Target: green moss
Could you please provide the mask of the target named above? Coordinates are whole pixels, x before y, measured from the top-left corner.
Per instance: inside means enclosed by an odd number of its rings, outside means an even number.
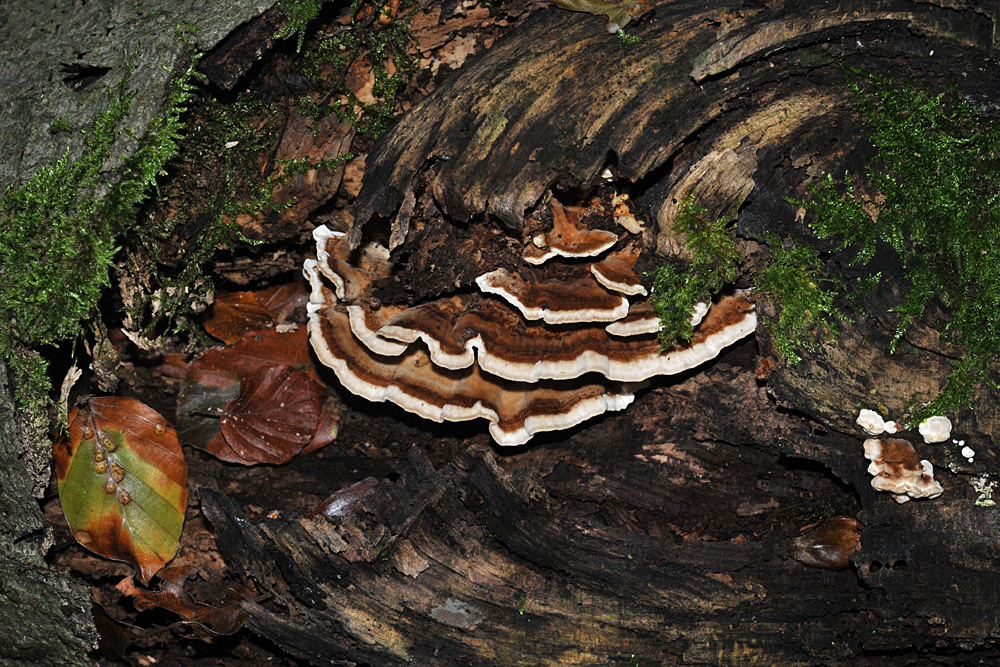
[[[765,237],[771,256],[767,267],[756,276],[758,289],[762,296],[772,299],[777,306],[778,318],[763,318],[762,322],[772,336],[776,347],[789,363],[796,364],[802,360],[799,352],[821,343],[835,340],[837,332],[837,322],[846,319],[833,305],[836,291],[822,287],[820,264],[815,248],[802,244],[785,248],[778,236],[769,233]]]
[[[131,326],[151,337],[166,330],[196,332],[189,316],[203,310],[215,288],[205,269],[218,253],[244,243],[256,243],[244,236],[234,221],[241,214],[256,215],[265,210],[278,210],[290,202],[279,205],[272,202],[275,179],[262,176],[264,164],[278,140],[280,113],[268,113],[258,95],[243,93],[234,102],[224,103],[210,97],[196,110],[188,133],[181,145],[181,155],[172,165],[172,173],[157,207],[171,214],[158,216],[151,209],[141,232],[126,239],[125,252],[121,261],[124,272],[127,313]],[[205,182],[207,171],[210,175],[210,183]],[[263,125],[255,120],[264,117]]]
[[[128,315],[133,326],[152,338],[165,331],[184,332],[197,338],[202,332],[191,315],[199,313],[210,302],[215,286],[206,268],[218,254],[243,244],[259,244],[245,236],[235,221],[240,217],[268,215],[291,206],[295,200],[275,201],[274,194],[291,176],[315,169],[335,170],[352,157],[349,152],[326,160],[274,159],[284,128],[282,123],[288,111],[275,103],[264,103],[258,90],[247,90],[228,102],[208,97],[193,113],[190,131],[182,144],[181,156],[173,163],[171,178],[163,184],[164,196],[155,206],[171,214],[151,215],[141,234],[130,238],[123,261],[126,273],[139,279],[131,281]],[[266,175],[280,170],[281,176]]]
[[[190,95],[188,71],[173,77],[164,114],[153,119],[133,155],[120,164],[111,175],[103,171],[118,140],[131,139],[122,125],[130,111],[133,96],[128,91],[128,75],[109,93],[108,106],[87,131],[83,154],[73,160],[68,152],[54,164],[41,167],[29,181],[8,187],[0,198],[0,267],[5,288],[0,291],[0,315],[5,323],[0,329],[0,355],[11,361],[22,405],[36,404],[48,391],[44,360],[32,351],[77,336],[81,322],[93,314],[99,297],[109,281],[109,271],[118,248],[119,237],[135,225],[137,207],[165,165],[175,154],[182,125],[180,118]]]
[[[626,48],[638,45],[642,43],[642,38],[628,33],[620,27],[616,34]]]
[[[50,133],[55,134],[63,132],[71,132],[72,128],[67,120],[62,117],[57,117],[52,123],[50,127]]]
[[[811,227],[818,236],[838,238],[840,249],[852,248],[855,263],[870,263],[879,243],[887,244],[903,261],[905,284],[900,304],[893,310],[901,315],[893,338],[892,349],[911,323],[921,318],[932,299],[939,299],[951,315],[936,324],[948,340],[967,348],[967,354],[949,376],[942,392],[914,415],[915,420],[967,406],[1000,352],[1000,199],[1000,122],[984,117],[954,90],[948,95],[931,93],[911,82],[898,84],[890,77],[849,70],[846,75],[877,152],[864,176],[878,194],[870,200],[859,195],[849,174],[840,186],[828,175],[813,189],[811,201],[801,202],[812,215]]]
[[[696,303],[708,300],[726,284],[735,280],[739,259],[733,240],[727,235],[724,221],[706,222],[701,218],[705,211],[693,204],[693,199],[690,195],[682,201],[672,224],[675,231],[685,237],[685,245],[692,257],[687,266],[665,263],[652,273],[652,289],[650,300],[662,326],[659,335],[662,348],[667,351],[679,343],[689,341],[694,333],[689,319]]]
[[[281,40],[295,35],[297,43],[296,51],[301,53],[309,23],[318,16],[321,9],[326,0],[281,0],[278,4],[288,15],[288,20],[275,37]]]
[[[387,128],[393,116],[398,98],[408,85],[417,68],[416,41],[409,24],[418,6],[405,3],[384,27],[375,23],[385,10],[385,2],[356,0],[350,11],[355,14],[365,6],[373,9],[366,19],[356,22],[350,29],[339,32],[320,42],[306,54],[301,64],[302,69],[324,95],[318,102],[310,98],[301,99],[298,104],[299,111],[315,120],[332,114],[351,122],[360,133],[371,133],[375,139]],[[348,71],[357,61],[365,61],[370,68],[373,78],[371,94],[375,101],[368,103],[361,101],[346,82]]]

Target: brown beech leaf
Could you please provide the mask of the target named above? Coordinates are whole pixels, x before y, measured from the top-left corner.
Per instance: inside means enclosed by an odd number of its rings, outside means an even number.
[[[53,445],[59,496],[64,515],[77,541],[86,548],[109,558],[130,563],[144,584],[175,555],[183,524],[187,498],[187,465],[174,430],[158,413],[135,399],[114,397],[83,399],[70,415],[68,435],[57,438]]]
[[[325,388],[308,377],[304,372],[288,366],[281,365],[260,368],[241,380],[239,396],[226,407],[220,420],[221,436],[214,438],[205,449],[223,460],[250,465],[259,463],[280,464],[299,454],[312,440],[320,424],[323,407],[327,397]]]
[[[306,327],[299,327],[294,331],[280,333],[273,329],[264,329],[244,334],[236,344],[226,347],[211,348],[192,364],[192,368],[208,371],[218,371],[244,377],[263,366],[286,365],[298,368],[307,372],[315,379],[319,379],[313,366]]]
[[[161,584],[158,591],[146,591],[135,587],[132,577],[124,578],[116,587],[119,592],[134,599],[136,610],[143,611],[159,607],[175,613],[188,622],[199,624],[213,634],[226,635],[234,633],[242,627],[249,615],[240,606],[241,596],[231,589],[227,593],[222,605],[218,607],[195,601],[184,587],[184,582],[197,571],[193,566],[182,566],[160,571]]]
[[[228,344],[236,343],[245,333],[266,328],[274,323],[271,313],[258,299],[254,292],[232,292],[217,295],[216,300],[202,318],[202,323],[208,333]]]
[[[340,412],[336,400],[331,396],[327,395],[322,411],[320,422],[311,440],[303,449],[300,453],[304,455],[322,448],[331,443],[336,439],[338,432],[338,426],[340,419]]]
[[[309,299],[309,293],[303,281],[298,280],[294,282],[265,289],[256,293],[257,301],[269,311],[272,318],[279,324],[289,322],[295,314],[304,313]]]
[[[313,451],[333,441],[337,433],[338,410],[321,383],[312,361],[306,328],[301,326],[297,330],[281,333],[273,329],[255,331],[244,335],[234,346],[211,348],[191,364],[178,396],[177,414],[178,432],[182,442],[204,449],[224,461],[246,465],[283,462],[292,456]],[[285,419],[295,419],[293,442],[279,435],[279,441],[261,449],[256,441],[263,437],[273,437],[265,433],[259,436],[245,432],[246,426],[237,413],[235,434],[223,435],[221,423],[238,397],[261,389],[246,386],[249,378],[268,369],[286,367],[303,376],[292,374],[285,380],[306,389],[302,398],[321,395],[318,420],[302,420],[302,416],[291,413]],[[299,445],[297,439],[309,435],[304,446]],[[278,423],[283,419],[272,415],[268,419]],[[281,399],[275,405],[296,403]],[[263,403],[250,409],[267,407]]]

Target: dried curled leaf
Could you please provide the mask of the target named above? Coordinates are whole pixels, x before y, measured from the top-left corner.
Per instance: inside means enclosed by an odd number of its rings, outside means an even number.
[[[273,329],[258,330],[243,335],[237,343],[231,346],[210,348],[193,364],[191,368],[229,373],[244,377],[262,366],[283,364],[299,368],[309,373],[314,378],[318,379],[311,356],[307,330],[303,326],[294,331],[281,333]]]
[[[308,300],[308,293],[300,282],[296,282],[269,288],[255,292],[232,292],[219,294],[211,308],[204,315],[202,323],[208,333],[229,345],[237,342],[244,334],[289,322],[295,315],[303,310]]]
[[[68,435],[57,439],[53,446],[59,496],[65,518],[78,542],[95,553],[131,564],[144,584],[175,555],[183,525],[187,496],[187,465],[175,432],[160,414],[133,398],[105,397],[84,399],[70,414]]]
[[[296,455],[310,452],[328,444],[336,437],[337,411],[325,388],[320,384],[310,356],[306,329],[283,333],[270,329],[247,333],[233,346],[210,349],[191,365],[182,385],[177,408],[178,430],[183,442],[204,449],[224,461],[246,465],[283,463]]]
[[[217,607],[196,601],[184,587],[184,582],[196,572],[194,566],[178,566],[161,571],[159,577],[162,581],[158,591],[146,591],[135,587],[131,576],[124,579],[115,587],[119,592],[134,599],[135,607],[140,611],[161,608],[174,612],[188,622],[199,624],[213,634],[220,635],[233,634],[241,628],[250,615],[240,607],[241,596],[231,589],[222,604]]]

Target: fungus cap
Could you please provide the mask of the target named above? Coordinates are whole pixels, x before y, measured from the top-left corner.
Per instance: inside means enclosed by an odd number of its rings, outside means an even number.
[[[475,280],[481,291],[499,296],[514,306],[529,320],[541,320],[549,324],[562,324],[592,322],[612,322],[628,315],[629,300],[620,294],[613,294],[600,285],[588,269],[585,276],[568,266],[563,276],[539,277],[530,272],[518,273],[502,268],[482,274]]]
[[[617,234],[602,230],[590,230],[579,221],[579,213],[561,204],[554,198],[551,203],[553,226],[551,230],[536,235],[532,238],[532,242],[525,247],[523,258],[528,264],[539,265],[555,257],[580,258],[598,256],[613,246],[618,240]]]
[[[913,498],[935,498],[943,494],[943,487],[933,478],[933,465],[928,461],[919,459],[909,440],[891,438],[889,439],[868,439],[864,441],[865,457],[871,461],[867,471],[873,476],[871,484],[874,490],[890,492],[898,503],[904,503]]]
[[[634,267],[641,251],[641,246],[637,243],[631,243],[620,250],[609,254],[606,258],[591,265],[591,270],[597,281],[607,289],[629,295],[647,295],[647,290],[634,272]]]
[[[411,306],[381,304],[374,288],[392,274],[388,249],[371,242],[358,252],[350,252],[347,236],[319,226],[315,231],[318,258],[305,261],[304,273],[311,286],[308,308],[310,340],[321,362],[330,367],[346,389],[371,401],[389,401],[432,422],[488,419],[490,433],[500,445],[522,444],[539,431],[565,429],[608,411],[621,410],[633,401],[634,392],[654,376],[680,373],[714,358],[727,346],[755,331],[756,309],[746,292],[722,296],[713,307],[699,303],[692,314],[695,331],[691,343],[662,352],[656,334],[660,324],[647,300],[638,299],[640,283],[632,272],[639,246],[630,244],[604,260],[551,261],[542,266],[490,271],[476,281],[482,292],[464,292]],[[608,331],[607,322],[633,328],[629,331]],[[596,276],[618,275],[603,286]],[[612,268],[604,273],[593,269],[597,263]]]
[[[861,409],[857,418],[856,422],[864,431],[870,435],[879,435],[885,432],[885,423],[882,417],[875,411],[868,409]]]
[[[353,335],[347,313],[336,305],[311,309],[309,316],[310,340],[319,360],[332,369],[346,389],[373,402],[390,401],[408,411],[435,422],[488,419],[491,436],[501,445],[521,445],[538,432],[568,428],[607,411],[624,409],[634,398],[634,389],[583,380],[529,384],[506,381],[483,373],[476,364],[464,369],[451,370],[435,366],[420,347],[412,347],[398,358],[375,355]],[[315,293],[323,290],[315,264],[306,263],[305,271]]]
[[[511,381],[530,382],[546,379],[570,379],[589,373],[599,373],[609,380],[625,382],[642,382],[655,376],[677,374],[718,356],[722,349],[752,332],[756,325],[756,311],[744,292],[738,292],[721,298],[688,345],[664,353],[655,334],[621,337],[612,335],[601,326],[550,327],[540,323],[525,322],[516,311],[498,300],[479,297],[452,297],[422,304],[399,313],[376,332],[377,336],[408,344],[422,339],[434,364],[449,369],[465,368],[475,363],[487,372]],[[358,338],[367,344],[367,336]]]
[[[950,436],[952,428],[952,424],[948,418],[944,416],[932,416],[921,422],[918,426],[918,431],[926,443],[938,443],[946,441]]]

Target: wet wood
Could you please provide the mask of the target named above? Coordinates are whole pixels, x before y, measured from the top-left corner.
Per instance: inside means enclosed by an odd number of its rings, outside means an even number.
[[[566,511],[567,497],[556,499],[527,467],[507,473],[489,450],[474,446],[437,471],[414,449],[397,483],[385,481],[336,525],[323,518],[308,520],[290,514],[249,528],[238,507],[215,492],[202,490],[202,506],[215,527],[228,563],[278,594],[291,606],[279,613],[249,602],[250,627],[296,655],[320,664],[321,658],[378,664],[481,665],[544,664],[585,665],[629,664],[630,656],[652,664],[711,662],[718,657],[789,656],[806,645],[817,651],[847,641],[839,627],[826,621],[850,610],[855,592],[846,571],[821,577],[780,555],[787,548],[781,528],[765,540],[715,536],[693,530],[690,536],[649,535],[606,524],[590,512]],[[648,446],[642,458],[615,457],[626,466],[601,470],[620,484],[583,486],[572,493],[577,498],[623,506],[660,506],[654,486],[676,499],[686,483],[709,489],[707,502],[718,501],[717,512],[736,513],[736,496],[725,492],[743,485],[738,478],[711,473],[696,481],[697,471],[733,454],[731,446]],[[649,487],[649,457],[671,459],[676,472]],[[819,613],[792,621],[782,601],[807,602]],[[766,455],[746,464],[748,477],[774,464]],[[745,523],[758,512],[754,504],[741,499]],[[549,474],[570,485],[575,472],[565,469]],[[760,580],[781,581],[773,600]],[[721,632],[737,617],[749,621],[734,631]],[[628,480],[629,467],[641,476]]]
[[[287,21],[287,13],[278,6],[269,10],[258,16],[252,18],[232,32],[199,62],[198,69],[204,73],[212,83],[225,90],[232,90],[237,83],[274,45],[274,37],[284,26]]]

